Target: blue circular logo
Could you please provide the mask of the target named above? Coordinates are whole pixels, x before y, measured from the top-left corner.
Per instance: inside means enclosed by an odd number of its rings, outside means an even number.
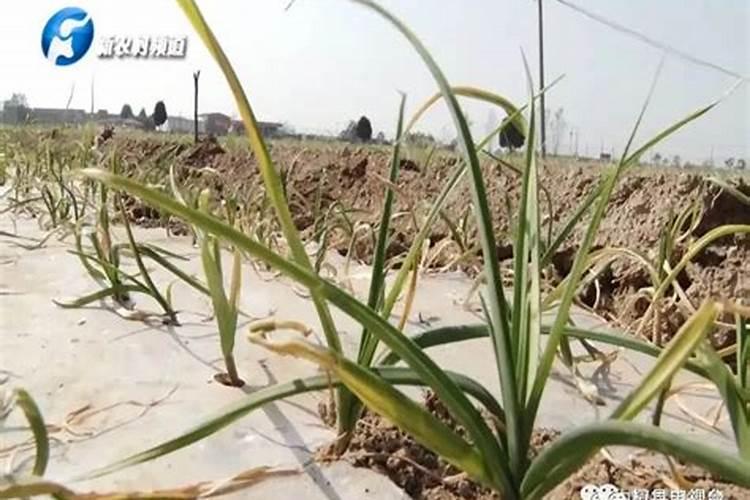
[[[41,38],[42,52],[49,61],[58,66],[66,66],[75,63],[84,56],[92,44],[94,33],[93,21],[87,12],[77,7],[68,7],[60,10],[51,16],[44,27]]]

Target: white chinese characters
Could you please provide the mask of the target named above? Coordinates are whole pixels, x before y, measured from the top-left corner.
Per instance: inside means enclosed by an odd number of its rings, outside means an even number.
[[[695,488],[689,490],[656,488],[651,490],[645,489],[640,489],[622,490],[611,484],[598,485],[592,484],[587,484],[580,490],[579,494],[580,500],[723,500],[724,496],[720,490],[716,489],[707,490]]]
[[[101,36],[97,41],[97,56],[101,58],[123,58],[127,57],[145,59],[150,58],[177,59],[185,57],[187,46],[187,36],[120,36]]]

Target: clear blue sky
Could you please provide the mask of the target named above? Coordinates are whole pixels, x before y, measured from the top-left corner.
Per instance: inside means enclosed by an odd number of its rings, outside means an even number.
[[[299,130],[336,132],[362,114],[370,116],[374,129],[394,133],[399,90],[408,94],[408,109],[413,110],[436,89],[431,77],[404,39],[376,15],[345,0],[299,0],[285,13],[286,0],[225,0],[199,3],[236,67],[260,119],[288,122]],[[168,0],[131,0],[123,3],[100,0],[43,0],[9,3],[0,21],[0,100],[15,92],[25,92],[31,106],[63,107],[75,83],[72,107],[88,109],[90,80],[95,80],[96,106],[117,112],[126,101],[137,111],[144,106],[150,113],[156,100],[165,99],[169,113],[189,115],[192,108],[192,71],[201,69],[201,110],[235,113],[232,98],[220,74],[175,3]],[[601,146],[619,153],[661,57],[660,51],[581,16],[553,0],[545,1],[547,80],[564,73],[566,77],[548,96],[548,108],[562,108],[568,127],[559,150],[567,153],[570,129],[578,130],[579,151],[597,155]],[[452,83],[485,87],[521,102],[527,97],[520,48],[524,51],[537,71],[536,4],[534,0],[382,0],[383,4],[407,22],[431,50]],[[575,3],[689,53],[750,76],[750,3],[746,0],[571,0]],[[83,60],[69,67],[55,67],[42,57],[40,46],[41,27],[57,8],[76,4],[91,13],[97,34],[187,34],[191,39],[185,61],[146,61],[98,60],[92,50]],[[715,111],[658,149],[663,153],[699,161],[708,157],[750,156],[750,91],[746,84]],[[733,78],[668,56],[641,136],[652,133],[723,92],[732,84]],[[454,136],[446,111],[440,107],[426,117],[421,128],[446,140]],[[470,103],[466,107],[478,135],[502,115],[483,105]]]

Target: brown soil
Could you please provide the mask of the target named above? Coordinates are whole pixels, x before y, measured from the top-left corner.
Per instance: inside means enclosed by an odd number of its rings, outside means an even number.
[[[386,475],[413,498],[419,500],[494,500],[502,497],[469,479],[457,469],[417,443],[387,420],[368,412],[357,424],[354,436],[344,458],[351,461],[354,465],[373,469]],[[544,497],[549,500],[564,500],[580,498],[579,491],[587,484],[601,485],[612,484],[622,490],[647,489],[651,491],[658,489],[681,489],[675,482],[665,459],[654,454],[641,454],[625,463],[614,463],[600,454],[588,462],[576,473]],[[750,490],[722,482],[700,468],[684,464],[677,464],[676,468],[690,486],[683,485],[682,489],[701,489],[707,492],[712,489],[721,490],[724,499],[747,500],[750,496]],[[425,396],[425,407],[462,436],[464,431],[455,422],[442,404],[431,392]],[[535,456],[559,436],[559,431],[540,429],[533,434],[531,455]]]
[[[631,170],[618,184],[593,247],[625,247],[643,252],[653,259],[658,251],[660,235],[666,224],[693,203],[698,203],[702,216],[691,238],[677,246],[671,264],[675,264],[690,242],[723,223],[750,224],[750,208],[706,180],[705,175],[697,170],[645,168]],[[351,211],[351,218],[376,225],[381,209],[390,154],[389,150],[337,144],[309,146],[291,141],[270,144],[271,154],[287,183],[287,193],[295,222],[306,237],[312,236],[316,195],[320,193],[321,215],[336,201]],[[137,172],[167,170],[165,158],[174,158],[179,182],[198,180],[201,186],[212,186],[218,195],[269,209],[253,155],[243,148],[223,148],[214,140],[206,140],[196,145],[116,136],[108,142],[125,152],[126,164]],[[750,299],[750,235],[727,237],[710,245],[679,275],[679,281],[694,307],[707,297]],[[602,170],[600,162],[568,159],[550,159],[541,166],[541,182],[551,198],[551,207],[543,191],[540,195],[545,235],[550,224],[555,234],[596,184]],[[651,285],[648,273],[636,262],[619,260],[598,277],[598,288],[593,285],[583,292],[580,300],[620,326],[635,329],[634,321],[643,315],[648,300],[633,298],[638,290]],[[419,158],[405,157],[397,185],[395,213],[412,209],[422,218],[458,162],[454,153],[442,150],[433,156],[430,166],[418,164]],[[502,261],[512,260],[508,206],[515,215],[520,185],[518,174],[492,161],[483,165],[498,243],[497,257]],[[458,228],[467,220],[465,240],[469,250],[462,261],[455,261],[463,250],[452,244],[432,262],[435,269],[448,265],[475,274],[481,265],[471,210],[469,188],[466,182],[456,189],[444,212]],[[672,291],[660,307],[658,329],[647,323],[645,333],[657,332],[665,342],[684,321],[684,313],[673,304]],[[580,223],[573,235],[554,256],[550,280],[552,285],[569,271],[575,251],[585,229]],[[394,233],[387,253],[391,258],[407,250],[415,233],[411,217],[399,217],[393,221]],[[133,219],[143,224],[168,224],[168,219],[144,207],[133,207]],[[372,239],[363,236],[353,248],[353,257],[367,263],[372,255]],[[332,231],[328,243],[343,254],[348,250],[349,239],[340,228]],[[448,224],[441,220],[435,224],[430,240],[433,248],[451,235]],[[729,179],[741,192],[750,195],[748,178],[735,177]],[[732,332],[721,332],[717,344],[732,342]]]

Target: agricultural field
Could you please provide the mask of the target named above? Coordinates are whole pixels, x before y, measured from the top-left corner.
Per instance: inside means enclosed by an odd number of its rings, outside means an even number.
[[[750,221],[746,197],[750,191],[747,177],[716,172],[690,172],[645,166],[635,168],[621,179],[592,247],[602,256],[590,265],[576,297],[577,314],[652,345],[665,346],[704,300],[714,297],[750,298],[750,274],[746,268],[750,242],[742,230]],[[194,145],[189,139],[123,132],[91,151],[86,146],[95,142],[96,129],[3,129],[3,158],[5,170],[4,246],[4,267],[42,252],[56,254],[75,251],[76,224],[100,226],[97,196],[78,191],[74,170],[91,165],[114,166],[122,174],[153,186],[169,186],[171,174],[184,191],[208,188],[213,199],[223,199],[235,204],[237,225],[283,255],[287,251],[252,155],[241,141],[203,141]],[[352,286],[353,277],[371,267],[377,241],[378,216],[382,213],[391,152],[384,148],[344,143],[323,144],[281,139],[268,145],[281,174],[292,217],[320,271],[364,298],[365,289]],[[482,259],[465,184],[460,184],[444,205],[442,213],[429,228],[414,289],[416,306],[397,306],[399,317],[406,311],[408,329],[417,332],[447,321],[440,308],[430,303],[429,295],[445,288],[442,276],[459,283],[460,291],[447,306],[473,323],[482,319],[476,286],[481,278]],[[384,251],[384,267],[395,274],[421,228],[414,223],[424,219],[459,157],[449,149],[426,154],[423,148],[406,146],[400,163],[401,171],[396,182],[390,240]],[[540,165],[540,191],[545,198],[540,221],[547,241],[562,230],[595,186],[600,171],[608,167],[600,162],[550,158]],[[505,156],[499,160],[485,159],[482,163],[498,244],[496,252],[508,286],[512,286],[513,226],[519,200],[521,156]],[[193,252],[193,230],[185,222],[134,197],[122,197],[123,212],[111,205],[112,230],[121,245],[129,240],[122,230],[122,212],[140,237],[187,255]],[[416,467],[367,457],[382,452],[382,437],[361,423],[351,444],[353,462],[386,473],[410,493],[443,494],[484,498],[475,485],[441,486]],[[584,229],[579,224],[551,255],[540,285],[547,295],[567,278]],[[117,309],[118,301],[102,301],[114,310],[110,328],[129,330],[127,320],[157,324],[162,321],[182,323],[185,313],[140,314],[158,304],[133,293],[133,303]],[[560,489],[560,499],[607,469],[607,473],[637,486],[639,474],[663,482],[653,464],[635,472],[615,468],[604,459],[592,461],[584,471]],[[647,317],[658,282],[651,282],[659,257],[665,270],[675,267],[706,234],[711,241],[689,258],[675,281],[680,291],[669,290]],[[729,367],[735,367],[737,339],[731,316],[718,319],[710,337]],[[414,441],[370,414],[363,421],[382,429],[395,448],[402,450],[423,466],[443,467],[422,452],[413,452]],[[58,294],[50,293],[44,308],[57,308],[51,301],[76,300],[69,295],[86,276],[85,266],[70,254],[66,282]],[[61,310],[63,321],[83,321],[75,309]],[[431,395],[427,405],[456,425]],[[200,267],[180,259],[171,262],[201,275]],[[557,435],[558,430],[543,432],[535,439],[543,444]],[[163,290],[175,282],[174,273],[159,284]],[[17,289],[8,278],[5,292]],[[311,316],[289,312],[288,319]],[[80,301],[75,307],[85,311],[89,305]],[[266,314],[279,306],[269,302]],[[700,426],[700,415],[694,415],[694,424]],[[275,292],[276,299],[290,300]],[[58,178],[71,182],[60,186]]]
[[[451,86],[416,36],[376,4],[362,0],[404,35],[431,71],[439,91],[412,119],[399,109],[396,139],[390,144],[263,139],[248,99],[195,3],[180,3],[227,78],[244,121],[247,137],[202,138],[116,129],[21,126],[0,128],[0,465],[0,499],[48,495],[57,498],[354,498],[619,500],[635,490],[701,492],[714,499],[750,499],[750,175],[739,171],[654,167],[644,160],[654,146],[697,120],[708,120],[716,102],[706,104],[642,143],[633,143],[645,106],[621,157],[608,162],[537,154],[536,94],[517,104],[486,90]],[[440,99],[447,106],[458,132],[456,147],[429,147],[409,141],[407,133],[423,112]],[[498,106],[509,117],[487,138],[473,138],[459,105],[466,97]],[[511,125],[525,142],[517,151],[495,151],[497,136]]]
[[[692,242],[721,227],[747,224],[750,175],[716,170],[695,171],[643,166],[625,174],[613,194],[592,248],[609,250],[581,292],[581,304],[622,328],[637,330],[636,319],[641,319],[649,300],[643,291],[654,284],[649,273],[665,265],[674,266]],[[386,149],[345,143],[319,144],[290,140],[270,143],[271,153],[282,174],[293,221],[305,240],[325,243],[322,248],[371,265],[376,239],[374,233],[382,210],[391,152]],[[128,175],[152,183],[164,182],[158,163],[173,165],[178,179],[186,178],[242,205],[263,210],[262,182],[252,155],[232,144],[226,148],[212,142],[179,145],[157,138],[125,138],[116,139],[110,147],[122,151]],[[727,233],[693,256],[677,278],[690,303],[665,302],[660,313],[664,321],[649,321],[647,333],[657,345],[670,339],[695,307],[710,296],[750,297],[750,275],[740,272],[750,256],[747,235],[741,231]],[[454,152],[407,145],[400,163],[393,208],[392,233],[384,254],[394,268],[407,253],[433,200],[438,195],[459,158]],[[429,246],[423,257],[425,272],[462,270],[473,279],[481,272],[481,251],[470,207],[465,202],[470,196],[469,185],[458,185],[428,232]],[[605,164],[600,161],[550,158],[540,165],[541,224],[547,242],[560,233],[591,192]],[[482,161],[500,264],[509,264],[513,258],[512,234],[520,196],[522,157],[506,156],[498,161]],[[577,226],[548,258],[551,265],[544,284],[552,288],[566,278],[585,228]],[[145,227],[166,227],[175,221],[136,202],[129,208],[132,220]],[[662,245],[670,254],[659,255]]]

